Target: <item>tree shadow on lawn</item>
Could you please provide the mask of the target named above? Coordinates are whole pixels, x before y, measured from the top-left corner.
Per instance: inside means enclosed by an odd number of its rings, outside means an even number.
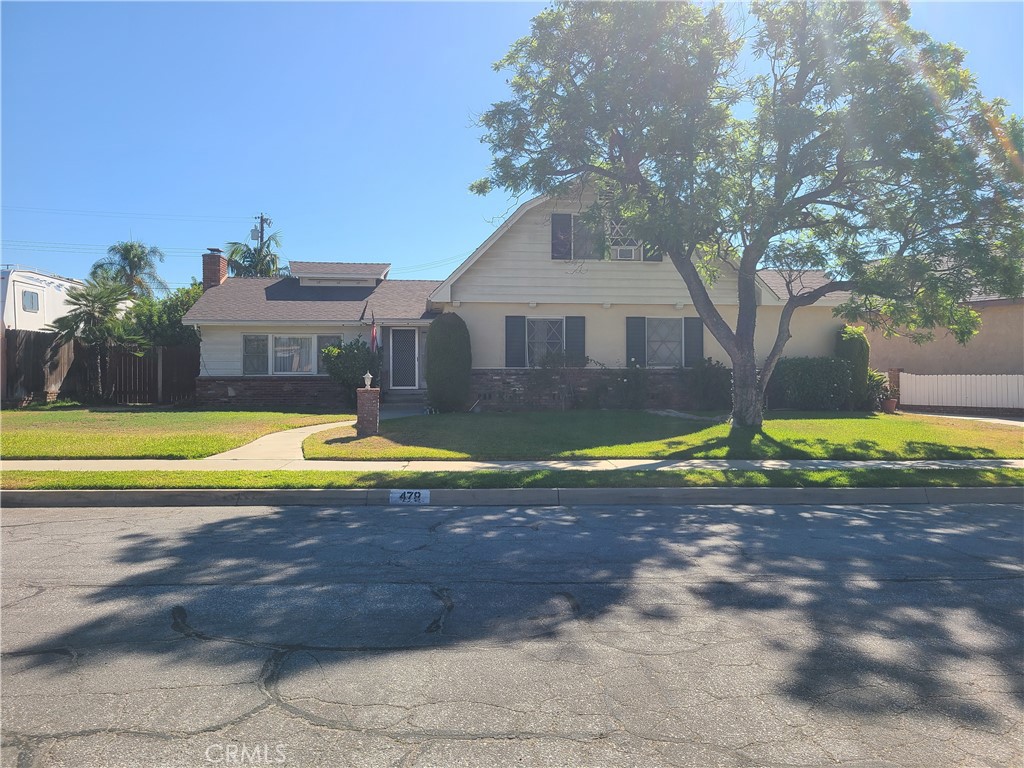
[[[883,443],[869,439],[854,439],[846,425],[879,422],[878,414],[844,413],[767,412],[765,429],[759,430],[673,418],[632,411],[573,411],[556,414],[489,414],[486,420],[472,413],[402,418],[382,424],[381,437],[416,454],[419,449],[440,449],[479,460],[565,459],[613,456],[621,458],[644,458],[649,446],[630,452],[630,445],[661,441],[665,449],[652,458],[673,459],[720,458],[749,459],[959,459],[995,457],[996,452],[987,448],[919,440]],[[356,446],[353,458],[374,458],[380,453],[353,433],[320,440],[330,447]],[[786,432],[786,421],[818,419],[826,423],[820,438]],[[388,446],[388,455],[406,455],[401,449],[393,450]]]
[[[74,591],[79,607],[47,620],[60,624],[25,644],[8,644],[4,673],[44,675],[48,692],[75,685],[78,674],[108,657],[153,659],[171,680],[181,664],[213,670],[241,664],[258,670],[261,690],[272,692],[314,663],[322,670],[390,656],[418,665],[423,650],[522,649],[534,641],[557,642],[574,664],[601,666],[608,656],[589,657],[598,646],[663,657],[668,653],[681,674],[695,665],[761,663],[780,672],[773,693],[833,713],[940,715],[960,725],[998,730],[1006,721],[980,694],[986,681],[1013,681],[1012,696],[1024,705],[1022,623],[1019,608],[1021,533],[1019,510],[1003,505],[965,509],[876,507],[725,507],[442,509],[288,508],[260,511],[211,510],[200,513],[140,516],[112,547],[95,534],[82,538],[71,571],[72,583],[95,584],[106,567],[118,571],[109,584]],[[6,614],[7,629],[26,620],[36,597]],[[6,563],[29,556],[7,540]],[[45,543],[46,524],[31,535]],[[53,541],[63,542],[64,527],[56,527]],[[22,570],[26,579],[48,577]]]

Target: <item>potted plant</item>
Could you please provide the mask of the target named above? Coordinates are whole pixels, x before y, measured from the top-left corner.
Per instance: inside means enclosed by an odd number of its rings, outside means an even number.
[[[895,414],[899,401],[899,391],[895,388],[888,388],[888,390],[881,401],[881,407],[883,412],[887,414]]]

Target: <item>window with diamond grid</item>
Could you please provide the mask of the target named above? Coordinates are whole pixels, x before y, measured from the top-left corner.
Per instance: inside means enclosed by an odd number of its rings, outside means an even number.
[[[527,349],[528,355],[527,366],[535,366],[541,364],[546,357],[551,354],[561,354],[564,349],[564,328],[562,319],[532,319],[527,319]]]
[[[672,367],[681,366],[683,361],[682,324],[679,318],[647,318],[647,367]]]

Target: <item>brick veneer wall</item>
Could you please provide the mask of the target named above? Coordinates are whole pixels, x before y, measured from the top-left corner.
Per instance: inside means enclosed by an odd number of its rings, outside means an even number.
[[[343,407],[339,385],[328,377],[265,376],[261,377],[200,377],[196,379],[196,403],[203,405],[223,405],[285,408],[299,406]]]
[[[549,409],[624,407],[630,377],[643,377],[646,381],[647,398],[634,407],[652,408],[693,409],[698,406],[683,388],[678,370],[646,370],[641,372],[611,369],[588,368],[584,369],[565,369],[550,372],[533,369],[475,369],[471,375],[471,401],[478,401],[481,409],[501,411]]]

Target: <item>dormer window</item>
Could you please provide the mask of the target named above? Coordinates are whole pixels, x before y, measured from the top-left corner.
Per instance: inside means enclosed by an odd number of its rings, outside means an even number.
[[[597,239],[579,215],[555,213],[551,217],[551,259],[556,260],[599,260],[608,259],[612,261],[647,261],[658,262],[662,261],[661,254],[652,248],[646,248],[640,240],[631,236],[622,222],[611,221],[607,223],[605,233],[606,255],[601,253],[597,246]]]

